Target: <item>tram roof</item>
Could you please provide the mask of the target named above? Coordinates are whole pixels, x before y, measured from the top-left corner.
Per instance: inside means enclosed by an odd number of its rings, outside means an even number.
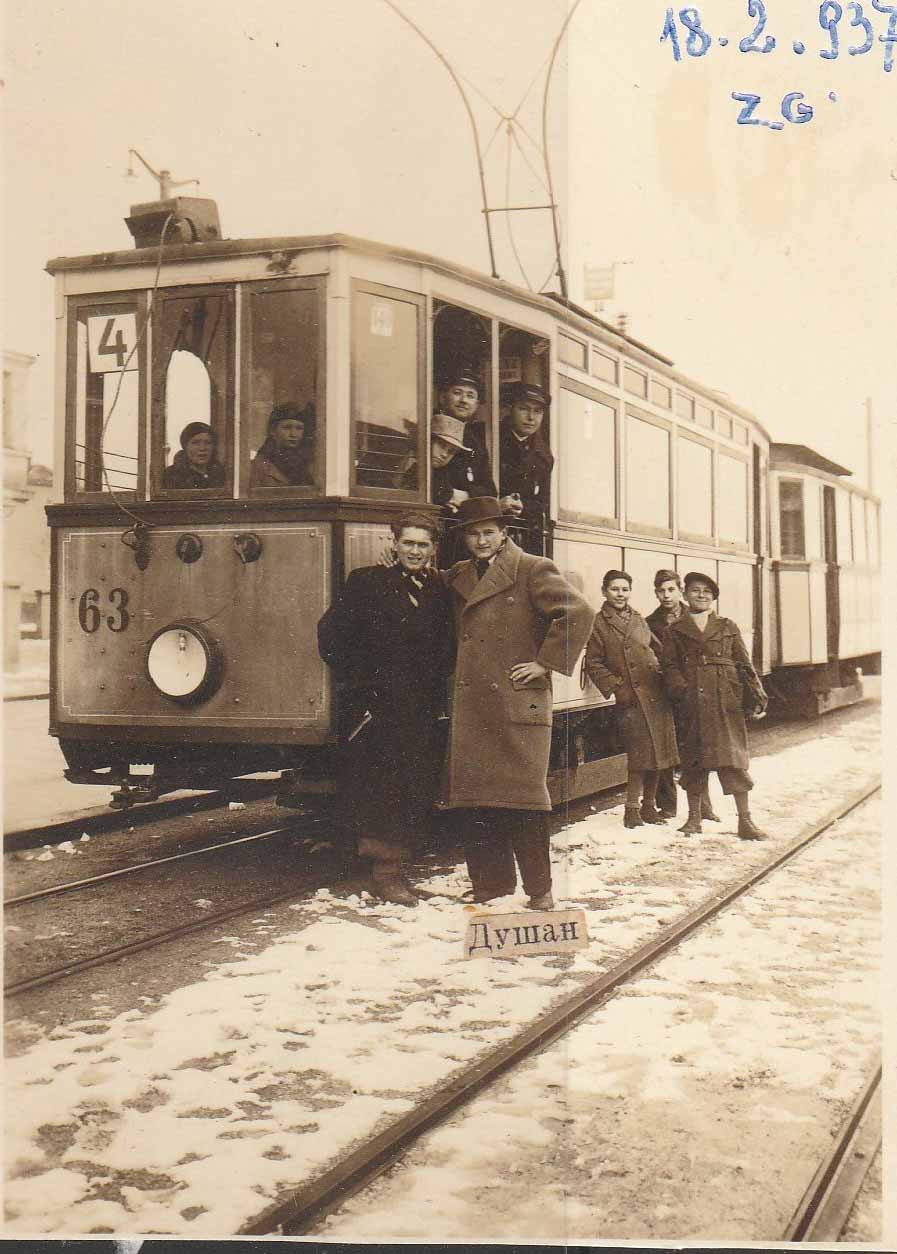
[[[770,436],[763,423],[749,410],[735,402],[728,396],[679,371],[672,360],[558,293],[537,293],[500,278],[489,276],[466,265],[413,249],[383,243],[344,233],[333,233],[324,235],[284,236],[216,240],[164,246],[162,252],[163,262],[173,263],[200,260],[205,261],[271,253],[286,255],[338,248],[413,263],[471,283],[481,288],[556,315],[562,312],[566,322],[586,334],[598,332],[605,343],[642,360],[645,365],[659,364],[676,382],[697,392],[756,427],[768,441]],[[66,272],[114,269],[158,264],[159,248],[155,246],[125,249],[70,257],[51,258],[44,269],[52,275]]]
[[[785,463],[804,466],[835,476],[852,476],[852,471],[830,460],[807,446],[800,444],[775,442],[770,445],[770,460],[772,464]]]

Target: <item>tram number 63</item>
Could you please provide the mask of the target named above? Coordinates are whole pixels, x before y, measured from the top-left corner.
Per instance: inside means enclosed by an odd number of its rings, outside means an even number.
[[[78,618],[81,629],[88,634],[94,634],[102,624],[103,616],[100,607],[100,594],[97,589],[89,588],[82,593],[78,606]],[[105,621],[109,630],[115,633],[123,632],[129,626],[130,616],[127,608],[129,597],[126,589],[118,587],[109,591],[108,599],[113,608],[113,613],[106,616]]]

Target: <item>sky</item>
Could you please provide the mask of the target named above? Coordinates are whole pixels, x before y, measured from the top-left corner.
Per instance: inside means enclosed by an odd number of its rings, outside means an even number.
[[[897,108],[897,72],[883,73],[887,18],[868,7],[875,41],[868,54],[848,55],[865,37],[845,6],[838,59],[818,57],[830,44],[814,3],[770,1],[766,31],[778,40],[770,54],[738,51],[751,29],[746,0],[710,0],[699,12],[714,40],[703,57],[688,56],[678,16],[682,60],[675,63],[670,39],[660,43],[666,9],[652,0],[620,9],[600,0],[579,0],[551,78],[548,131],[570,294],[582,300],[582,266],[616,264],[617,290],[603,315],[627,314],[630,333],[674,360],[679,368],[755,412],[775,439],[809,443],[866,478],[865,400],[885,432],[897,417],[893,331],[897,275]],[[236,0],[194,5],[34,4],[7,0],[5,42],[6,120],[4,245],[5,347],[36,355],[31,384],[35,457],[50,458],[53,284],[43,270],[48,258],[131,246],[124,220],[130,204],[156,196],[150,176],[124,181],[129,146],[179,178],[200,177],[200,193],[218,200],[224,234],[230,238],[342,231],[422,250],[489,270],[470,124],[460,94],[434,53],[385,0],[270,3],[255,12]],[[465,83],[484,146],[490,205],[547,202],[538,150],[545,66],[568,9],[563,0],[402,0],[401,9],[433,40]],[[553,247],[548,213],[513,214],[514,241],[530,283],[538,289],[552,275]],[[755,115],[783,122],[782,130],[739,124],[732,91],[762,96]],[[508,237],[507,216],[494,215],[501,277],[523,283]],[[782,121],[782,97],[800,89],[815,112],[806,124]],[[519,108],[518,146],[509,143],[503,118]],[[807,45],[801,58],[791,48],[797,37]]]

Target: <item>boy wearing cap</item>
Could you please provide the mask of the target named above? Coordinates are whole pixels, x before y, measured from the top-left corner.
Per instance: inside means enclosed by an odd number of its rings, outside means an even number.
[[[250,487],[310,486],[315,482],[310,465],[311,451],[306,439],[311,417],[311,405],[302,410],[290,402],[273,407],[268,422],[268,434],[253,460],[250,471]]]
[[[517,383],[512,386],[508,394],[509,413],[502,420],[500,430],[500,488],[504,510],[519,516],[520,520],[529,530],[528,538],[533,545],[533,551],[541,551],[541,534],[549,508],[550,484],[554,459],[542,430],[549,402],[543,390],[536,385]]]
[[[651,631],[662,646],[672,624],[688,611],[683,604],[683,586],[681,576],[674,570],[663,568],[656,571],[654,578],[654,591],[659,603],[656,609],[646,616],[646,621]],[[659,772],[656,795],[656,802],[663,818],[675,818],[677,811],[677,793],[673,767]],[[719,822],[719,817],[713,810],[708,791],[705,787],[701,805],[701,819]],[[677,725],[677,739],[681,739],[681,728]]]
[[[547,773],[552,729],[551,670],[571,675],[590,633],[595,612],[550,560],[525,553],[507,536],[507,520],[497,497],[472,497],[458,507],[458,527],[470,557],[453,565],[444,576],[452,597],[458,642],[448,752],[443,776],[442,797],[444,807],[463,811],[464,845],[475,900],[482,902],[514,892],[516,884],[515,858],[531,908],[552,909]]]
[[[463,467],[463,475],[469,486],[454,484],[472,496],[497,496],[497,489],[492,474],[489,456],[486,445],[486,431],[484,423],[474,421],[480,406],[481,388],[477,372],[472,367],[462,366],[449,373],[442,381],[437,396],[439,414],[445,415],[463,424],[463,443],[470,453],[467,465]]]
[[[734,795],[738,816],[738,837],[755,841],[766,838],[751,819],[747,797],[754,784],[748,772],[749,754],[745,714],[754,719],[763,718],[767,704],[766,694],[747,652],[740,632],[733,620],[715,615],[711,607],[720,594],[715,580],[699,571],[686,574],[684,586],[688,611],[671,624],[662,649],[661,664],[667,692],[677,709],[681,737],[679,741],[683,785],[688,795],[689,815],[681,830],[685,835],[701,834],[701,799],[709,771],[716,770],[725,794]]]
[[[171,465],[164,470],[162,484],[164,488],[181,490],[218,488],[225,485],[225,469],[215,457],[215,437],[211,426],[206,422],[194,421],[185,425],[180,436],[181,449],[176,453]]]

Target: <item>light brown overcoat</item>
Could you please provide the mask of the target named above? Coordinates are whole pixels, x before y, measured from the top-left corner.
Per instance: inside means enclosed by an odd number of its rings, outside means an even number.
[[[552,690],[550,676],[528,686],[514,687],[508,673],[515,664],[534,660],[551,670],[571,675],[589,636],[595,612],[551,561],[525,553],[509,539],[481,580],[471,559],[454,564],[444,575],[451,594],[456,617],[458,650],[453,689],[449,746],[443,778],[442,804],[448,808],[500,808],[550,811],[547,779],[552,723]]]
[[[659,663],[653,645],[660,646],[644,619],[632,608],[626,620],[621,619],[606,602],[596,616],[586,653],[585,662],[587,674],[605,697],[615,696],[617,719],[628,757],[629,771],[661,770],[677,765],[679,760],[672,711],[661,680]]]

